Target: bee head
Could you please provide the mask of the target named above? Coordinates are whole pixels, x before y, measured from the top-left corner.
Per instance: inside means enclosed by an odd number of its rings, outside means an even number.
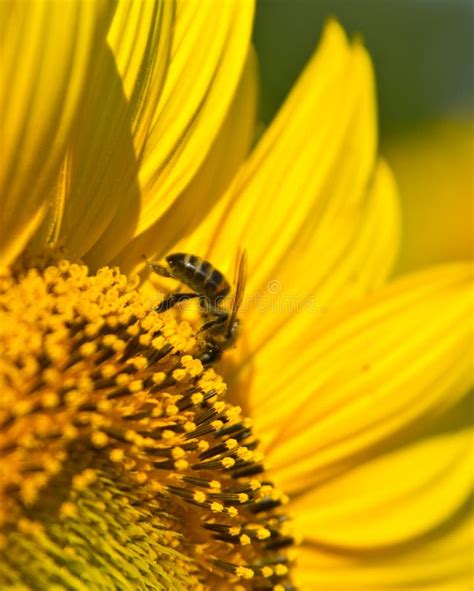
[[[210,341],[206,341],[199,355],[199,359],[205,367],[212,364],[219,360],[222,355],[222,348],[216,343]]]

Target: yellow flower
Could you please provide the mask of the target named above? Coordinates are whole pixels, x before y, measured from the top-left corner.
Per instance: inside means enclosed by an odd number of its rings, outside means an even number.
[[[361,42],[349,43],[337,23],[328,23],[321,44],[274,121],[251,152],[256,114],[256,62],[249,45],[254,3],[182,0],[177,2],[3,2],[0,7],[4,61],[2,77],[4,118],[2,184],[3,191],[1,305],[3,453],[1,490],[3,559],[0,565],[1,588],[62,590],[213,589],[376,591],[387,589],[468,589],[472,585],[470,500],[472,435],[466,393],[472,384],[472,270],[461,263],[424,271],[383,287],[396,253],[399,229],[396,189],[388,166],[378,158],[372,68]],[[205,336],[197,330],[199,310],[153,312],[156,278],[147,276],[143,255],[157,260],[175,250],[204,256],[230,277],[238,249],[248,252],[249,270],[239,342],[215,367],[202,367]]]

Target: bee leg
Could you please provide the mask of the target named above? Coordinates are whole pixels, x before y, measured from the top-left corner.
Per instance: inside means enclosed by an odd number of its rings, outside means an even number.
[[[158,263],[149,262],[148,265],[149,269],[153,272],[159,274],[160,276],[167,277],[172,277],[171,273],[167,267]]]
[[[204,324],[203,324],[199,330],[199,332],[201,332],[205,331],[214,326],[216,326],[223,323],[227,320],[229,316],[228,312],[222,311],[216,312],[218,311],[212,311],[211,313],[216,317]]]
[[[199,297],[199,294],[193,293],[172,293],[165,298],[160,304],[153,309],[159,313],[166,311],[172,308],[176,304],[186,300],[195,298]]]

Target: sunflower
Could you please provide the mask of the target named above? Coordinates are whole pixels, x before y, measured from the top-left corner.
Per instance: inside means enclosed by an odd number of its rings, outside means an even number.
[[[389,168],[377,155],[374,85],[370,60],[360,41],[349,42],[336,22],[328,22],[320,45],[280,111],[256,145],[257,64],[250,46],[253,2],[4,2],[0,5],[3,49],[3,187],[1,304],[2,448],[2,588],[63,590],[214,589],[373,591],[387,589],[468,589],[472,583],[470,559],[471,432],[466,394],[472,382],[471,335],[472,295],[470,266],[460,263],[431,269],[385,284],[396,254],[399,229],[396,188]],[[160,312],[158,290],[176,290],[176,282],[152,276],[142,257],[158,261],[172,251],[203,256],[230,278],[240,248],[247,250],[249,266],[239,341],[214,364],[202,363],[206,334],[199,331],[201,312],[194,306]]]

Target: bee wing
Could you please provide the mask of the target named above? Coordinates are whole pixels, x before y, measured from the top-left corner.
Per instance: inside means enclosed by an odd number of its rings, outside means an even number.
[[[247,269],[247,256],[245,248],[244,250],[240,251],[236,259],[236,263],[234,280],[235,288],[235,294],[233,299],[231,312],[228,323],[228,331],[231,331],[237,316],[237,314],[242,302],[245,289]]]

